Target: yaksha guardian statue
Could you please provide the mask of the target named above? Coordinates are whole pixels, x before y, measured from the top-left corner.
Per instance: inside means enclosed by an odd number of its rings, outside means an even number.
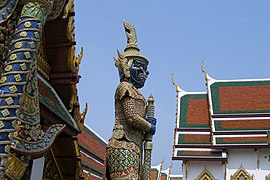
[[[118,68],[120,77],[120,83],[117,88],[115,94],[115,124],[113,130],[112,136],[109,141],[107,148],[107,157],[108,173],[107,175],[108,179],[117,180],[125,180],[130,179],[135,180],[142,179],[142,149],[145,133],[150,133],[154,136],[156,129],[156,119],[153,117],[146,117],[146,112],[147,104],[145,99],[138,89],[143,87],[149,73],[147,70],[148,60],[141,54],[137,44],[137,41],[135,29],[132,25],[124,21],[124,25],[127,38],[127,46],[122,55],[118,50],[118,58],[114,58],[116,67]]]

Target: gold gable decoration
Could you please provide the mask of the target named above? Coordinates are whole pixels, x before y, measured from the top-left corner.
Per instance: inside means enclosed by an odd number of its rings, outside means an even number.
[[[38,66],[37,68],[40,73],[48,80],[49,80],[51,71],[51,67],[50,66],[46,60],[47,58],[45,57],[46,53],[46,49],[44,47],[44,40],[42,36],[42,39],[39,44],[37,51],[37,62]]]
[[[196,179],[197,180],[215,180],[214,176],[205,168],[201,173]]]
[[[241,164],[241,167],[232,175],[231,176],[230,180],[237,180],[241,179],[248,180],[253,180],[253,176],[248,173],[242,166]]]

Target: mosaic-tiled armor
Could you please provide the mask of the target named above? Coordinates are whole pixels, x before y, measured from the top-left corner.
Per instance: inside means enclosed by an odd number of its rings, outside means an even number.
[[[115,93],[115,124],[113,130],[112,136],[109,141],[107,148],[108,179],[116,180],[136,179],[140,179],[142,170],[142,147],[145,133],[148,132],[155,133],[155,126],[147,121],[146,116],[146,110],[147,104],[145,99],[138,89],[143,87],[148,74],[147,68],[148,62],[140,53],[137,44],[136,36],[134,27],[131,24],[124,22],[125,27],[128,40],[128,44],[124,54],[122,54],[118,51],[119,58],[115,58],[116,65],[119,71],[120,77],[120,82]]]

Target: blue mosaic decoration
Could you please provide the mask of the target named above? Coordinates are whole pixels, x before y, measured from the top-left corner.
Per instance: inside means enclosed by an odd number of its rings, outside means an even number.
[[[53,125],[45,132],[41,129],[38,92],[37,69],[36,54],[47,15],[49,12],[53,1],[49,0],[37,1],[26,0],[22,8],[20,16],[9,47],[8,53],[6,57],[1,75],[0,84],[0,171],[0,179],[4,179],[8,177],[12,179],[20,179],[24,173],[31,155],[37,155],[41,154],[50,147],[56,136],[58,134],[62,131],[65,126],[63,125]],[[19,1],[9,0],[6,7],[1,9],[0,11],[12,13],[18,2]],[[1,20],[0,16],[0,26],[4,19],[3,15]],[[12,5],[13,9],[10,8]]]

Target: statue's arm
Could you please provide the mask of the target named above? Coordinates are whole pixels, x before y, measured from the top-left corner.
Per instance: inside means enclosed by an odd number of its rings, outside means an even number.
[[[129,96],[125,96],[121,99],[122,107],[123,105],[124,114],[129,125],[130,124],[132,126],[137,128],[145,132],[149,132],[151,128],[151,124],[150,123],[146,121],[147,120],[139,115],[138,114],[135,108],[135,99]]]

